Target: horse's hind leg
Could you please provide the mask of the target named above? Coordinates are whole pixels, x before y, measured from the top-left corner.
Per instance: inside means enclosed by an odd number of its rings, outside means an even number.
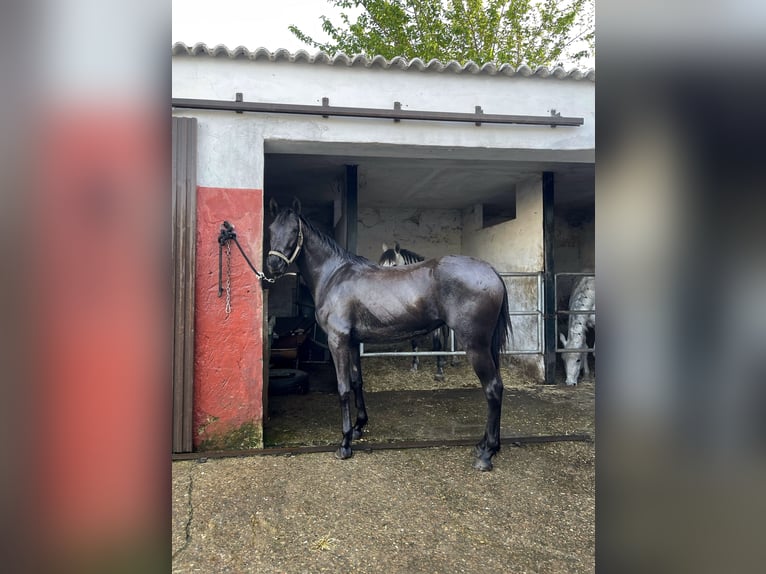
[[[415,372],[418,370],[419,362],[419,357],[414,354],[410,371]],[[417,353],[418,349],[418,345],[417,340],[413,338],[411,341],[412,351]]]
[[[491,471],[493,467],[491,459],[500,449],[500,423],[503,393],[503,385],[500,373],[491,356],[489,349],[477,350],[468,349],[466,354],[482,384],[488,404],[488,416],[484,435],[477,445],[475,451],[474,468],[483,471]]]
[[[363,427],[368,423],[368,417],[365,404],[359,347],[358,346],[351,349],[350,368],[351,386],[354,392],[357,411],[357,418],[352,431],[352,439],[357,440],[363,436]]]
[[[434,331],[432,335],[432,339],[433,351],[437,352],[443,350],[442,341],[442,330],[441,328]],[[433,378],[440,381],[444,379],[444,364],[445,360],[443,355],[436,355],[437,371]]]

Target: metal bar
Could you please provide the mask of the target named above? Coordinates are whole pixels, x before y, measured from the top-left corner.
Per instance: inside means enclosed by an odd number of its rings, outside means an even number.
[[[542,172],[542,191],[544,266],[544,351],[545,384],[555,384],[556,351],[556,318],[555,314],[556,308],[554,274],[555,267],[554,258],[554,197],[555,189],[553,172]]]
[[[357,240],[358,236],[357,232],[358,220],[358,165],[345,165],[345,192],[346,196],[345,200],[346,216],[346,249],[352,253],[357,253]]]
[[[452,356],[465,355],[465,351],[382,351],[378,352],[364,352],[361,356],[365,357],[382,356]]]
[[[537,274],[538,290],[538,311],[540,312],[540,316],[538,320],[538,348],[541,355],[544,351],[544,324],[543,315],[544,311],[543,306],[543,277],[542,273]]]
[[[185,98],[171,98],[172,107],[180,109],[193,109],[227,111],[240,111],[260,113],[278,113],[308,115],[394,119],[403,119],[429,121],[447,121],[477,123],[477,113],[442,112],[396,109],[364,108],[290,104],[259,102],[235,102],[224,100],[194,99]],[[480,119],[482,123],[554,126],[582,126],[585,118],[579,117],[539,116],[494,114],[481,114]]]
[[[460,356],[465,355],[465,351],[420,351],[416,352],[408,351],[367,352],[360,352],[360,356],[363,357],[390,356],[394,357],[405,356]],[[523,354],[540,354],[539,349],[528,349],[526,350],[508,350],[501,353],[506,355]]]
[[[593,352],[595,351],[595,347],[593,348],[589,348],[567,349],[556,349],[556,353],[570,353],[589,352]]]
[[[216,451],[174,454],[171,459],[176,461],[189,460],[197,460],[203,462],[209,459],[249,457],[254,456],[282,456],[291,455],[334,452],[337,448],[337,444],[330,445],[318,445],[275,447],[259,449]],[[354,443],[354,450],[358,451],[367,452],[382,450],[397,450],[446,447],[473,447],[476,443],[476,439],[469,439],[452,439],[371,443]],[[575,434],[541,435],[525,435],[501,437],[501,443],[514,446],[522,446],[528,444],[540,444],[556,442],[593,442],[593,436],[585,432]]]

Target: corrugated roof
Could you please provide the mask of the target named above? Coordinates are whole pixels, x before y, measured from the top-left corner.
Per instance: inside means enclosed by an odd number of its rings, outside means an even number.
[[[463,65],[454,60],[446,63],[433,59],[427,62],[417,58],[410,60],[399,56],[389,60],[380,55],[370,59],[362,55],[350,56],[342,53],[332,56],[322,51],[318,52],[312,56],[303,49],[293,53],[286,49],[279,49],[273,52],[261,47],[251,51],[242,45],[232,50],[221,44],[211,48],[202,42],[190,47],[180,41],[172,45],[172,56],[193,56],[226,57],[233,59],[241,59],[298,62],[353,67],[379,67],[383,69],[395,68],[407,70],[512,76],[595,81],[595,70],[566,69],[559,67],[549,68],[541,65],[534,70],[524,64],[516,68],[508,64],[497,65],[490,62],[480,66],[471,60]]]

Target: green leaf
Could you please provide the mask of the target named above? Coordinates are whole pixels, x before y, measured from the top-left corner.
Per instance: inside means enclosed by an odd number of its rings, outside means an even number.
[[[332,6],[345,10],[353,10],[359,14],[354,21],[345,11],[340,14],[341,23],[335,24],[328,17],[322,16],[322,28],[331,40],[319,43],[294,25],[289,26],[290,32],[307,45],[333,54],[343,52],[349,55],[363,54],[369,57],[381,55],[389,59],[399,55],[409,59],[418,57],[426,61],[435,58],[445,61],[454,60],[463,63],[472,60],[480,65],[488,62],[507,63],[518,66],[524,63],[532,67],[562,62],[573,64],[594,54],[594,0],[325,0]]]

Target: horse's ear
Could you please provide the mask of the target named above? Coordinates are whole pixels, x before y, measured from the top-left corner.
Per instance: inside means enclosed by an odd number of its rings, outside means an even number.
[[[385,253],[389,249],[386,243],[382,243],[382,251]]]
[[[398,255],[400,252],[400,244],[397,242],[396,242],[395,247],[395,251]]]
[[[567,342],[567,340],[563,333],[560,333],[560,339],[564,346],[566,346]]]
[[[300,201],[297,197],[293,199],[292,208],[294,212],[298,215],[302,214],[301,213],[301,205]]]
[[[269,207],[270,213],[272,217],[276,217],[279,208],[278,205],[277,201],[272,196],[269,203]]]

